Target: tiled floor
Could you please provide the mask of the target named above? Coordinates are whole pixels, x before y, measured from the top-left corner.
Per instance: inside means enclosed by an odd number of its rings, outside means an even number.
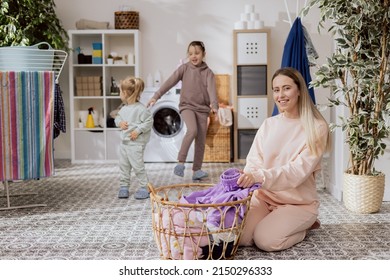
[[[9,184],[12,194],[18,193],[35,192],[37,195],[16,196],[11,199],[11,205],[22,205],[32,203],[46,203],[47,207],[40,207],[0,211],[0,259],[77,259],[159,259],[159,253],[152,233],[150,200],[139,201],[132,198],[119,200],[117,196],[119,178],[117,166],[112,164],[80,165],[72,165],[68,160],[56,160],[56,174],[49,178]],[[290,249],[280,252],[266,253],[254,248],[239,248],[235,259],[381,259],[390,260],[390,203],[384,203],[379,214],[355,214],[346,210],[342,204],[327,193],[323,188],[319,186],[321,205],[320,210],[321,228],[310,232],[304,241]],[[172,174],[174,163],[148,163],[147,169],[150,180],[154,186],[158,186],[191,182],[191,166],[187,165],[185,177],[181,178]],[[243,167],[239,164],[207,163],[203,166],[210,174],[209,182],[217,182],[221,173],[229,167]],[[0,207],[7,206],[4,196],[0,201]],[[135,185],[130,194],[137,189]],[[4,194],[0,186],[0,194]]]

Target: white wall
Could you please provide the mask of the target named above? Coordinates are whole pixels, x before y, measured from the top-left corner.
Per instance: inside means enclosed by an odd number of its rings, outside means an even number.
[[[58,16],[67,30],[75,28],[75,23],[82,18],[97,21],[110,21],[110,28],[114,28],[114,13],[123,5],[129,6],[140,13],[140,30],[142,34],[142,54],[141,77],[146,80],[148,74],[160,70],[163,80],[167,78],[176,67],[180,59],[185,57],[188,43],[193,40],[201,40],[205,43],[207,54],[206,60],[211,69],[218,74],[232,74],[233,48],[232,35],[234,23],[239,20],[246,4],[255,4],[255,11],[260,14],[260,18],[271,31],[270,67],[272,72],[279,68],[285,41],[290,30],[290,25],[283,21],[288,20],[284,1],[254,0],[241,1],[237,0],[134,0],[130,1],[120,0],[55,0]],[[331,155],[330,174],[330,181],[328,185],[332,194],[341,200],[342,192],[342,172],[347,164],[347,152],[342,133],[334,134],[334,148]],[[313,10],[303,19],[303,23],[308,30],[312,40],[320,56],[318,60],[319,65],[323,63],[332,50],[332,39],[326,32],[318,33],[317,26],[319,15],[318,10]],[[70,158],[70,130],[55,140],[55,158]],[[386,187],[385,200],[390,200],[390,168],[387,164],[390,158],[390,150],[379,162],[377,168],[386,173]],[[68,68],[66,64],[60,79],[67,114],[69,122],[69,105]],[[316,102],[322,104],[327,103],[328,90],[316,89]],[[328,109],[322,113],[328,121],[335,121],[339,112],[332,112]],[[290,10],[293,20],[296,15],[296,0],[288,0]],[[305,1],[299,0],[300,8]]]
[[[185,57],[188,43],[193,40],[201,40],[205,43],[207,55],[206,60],[211,69],[218,74],[232,74],[233,48],[232,34],[234,23],[240,19],[240,13],[244,12],[245,4],[255,4],[255,11],[260,14],[260,19],[265,22],[265,27],[271,28],[271,41],[270,62],[271,72],[275,71],[280,66],[283,49],[290,27],[284,20],[288,19],[283,1],[255,0],[242,1],[234,0],[134,0],[130,1],[118,0],[55,0],[57,13],[66,30],[75,29],[75,23],[82,18],[97,21],[105,21],[110,22],[110,28],[114,28],[114,12],[120,9],[121,5],[127,5],[140,12],[140,30],[142,34],[141,46],[142,52],[141,77],[146,80],[148,74],[160,70],[163,80],[167,78],[176,67],[180,59]],[[317,31],[318,14],[314,11],[303,19],[303,23],[310,33],[314,44],[320,55],[319,62],[324,61],[326,55],[330,53],[332,46],[330,37],[326,35],[320,36]],[[55,140],[55,158],[70,158],[70,130],[61,135]],[[69,120],[69,103],[68,68],[66,64],[60,79],[67,115]],[[327,91],[316,90],[316,98],[318,103],[326,103]],[[295,18],[296,1],[289,0],[292,17]],[[301,0],[300,3],[301,7],[305,1]],[[324,112],[327,118],[328,112]]]

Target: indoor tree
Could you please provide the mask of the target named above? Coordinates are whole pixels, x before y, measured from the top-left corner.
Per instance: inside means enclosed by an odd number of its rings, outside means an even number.
[[[48,42],[54,49],[63,50],[68,50],[68,36],[66,31],[63,27],[55,12],[55,5],[54,0],[1,0],[0,7],[0,47],[9,46],[27,46],[34,45],[41,42]]]
[[[318,67],[311,86],[318,87],[326,87],[331,88],[330,106],[345,106],[348,110],[348,116],[341,117],[341,122],[333,127],[341,127],[346,133],[346,141],[348,145],[350,154],[349,165],[346,173],[358,175],[378,175],[382,173],[375,170],[375,160],[384,154],[386,146],[383,140],[389,137],[390,91],[390,69],[389,65],[390,45],[390,0],[311,0],[303,11],[304,15],[314,6],[318,7],[320,12],[319,29],[334,33],[335,47],[333,54],[328,57],[326,63]]]

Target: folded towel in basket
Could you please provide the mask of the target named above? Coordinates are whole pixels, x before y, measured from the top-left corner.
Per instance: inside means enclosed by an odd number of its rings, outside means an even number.
[[[218,117],[219,121],[222,126],[231,126],[233,122],[233,120],[231,108],[227,107],[225,108],[221,108],[221,106],[218,110]]]

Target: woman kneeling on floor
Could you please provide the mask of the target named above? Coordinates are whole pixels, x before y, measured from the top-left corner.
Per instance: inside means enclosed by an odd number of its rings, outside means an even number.
[[[327,122],[316,108],[309,95],[305,80],[299,72],[292,68],[283,68],[276,71],[272,78],[273,98],[278,107],[280,113],[265,120],[259,129],[246,159],[246,165],[242,174],[238,180],[238,184],[242,187],[249,187],[256,183],[262,183],[262,188],[255,191],[252,197],[250,208],[240,242],[241,246],[250,246],[254,244],[259,248],[265,251],[277,251],[287,249],[302,241],[306,236],[308,230],[319,227],[318,215],[319,201],[316,186],[315,175],[321,168],[321,160],[324,152],[329,151],[330,147],[330,136]]]

